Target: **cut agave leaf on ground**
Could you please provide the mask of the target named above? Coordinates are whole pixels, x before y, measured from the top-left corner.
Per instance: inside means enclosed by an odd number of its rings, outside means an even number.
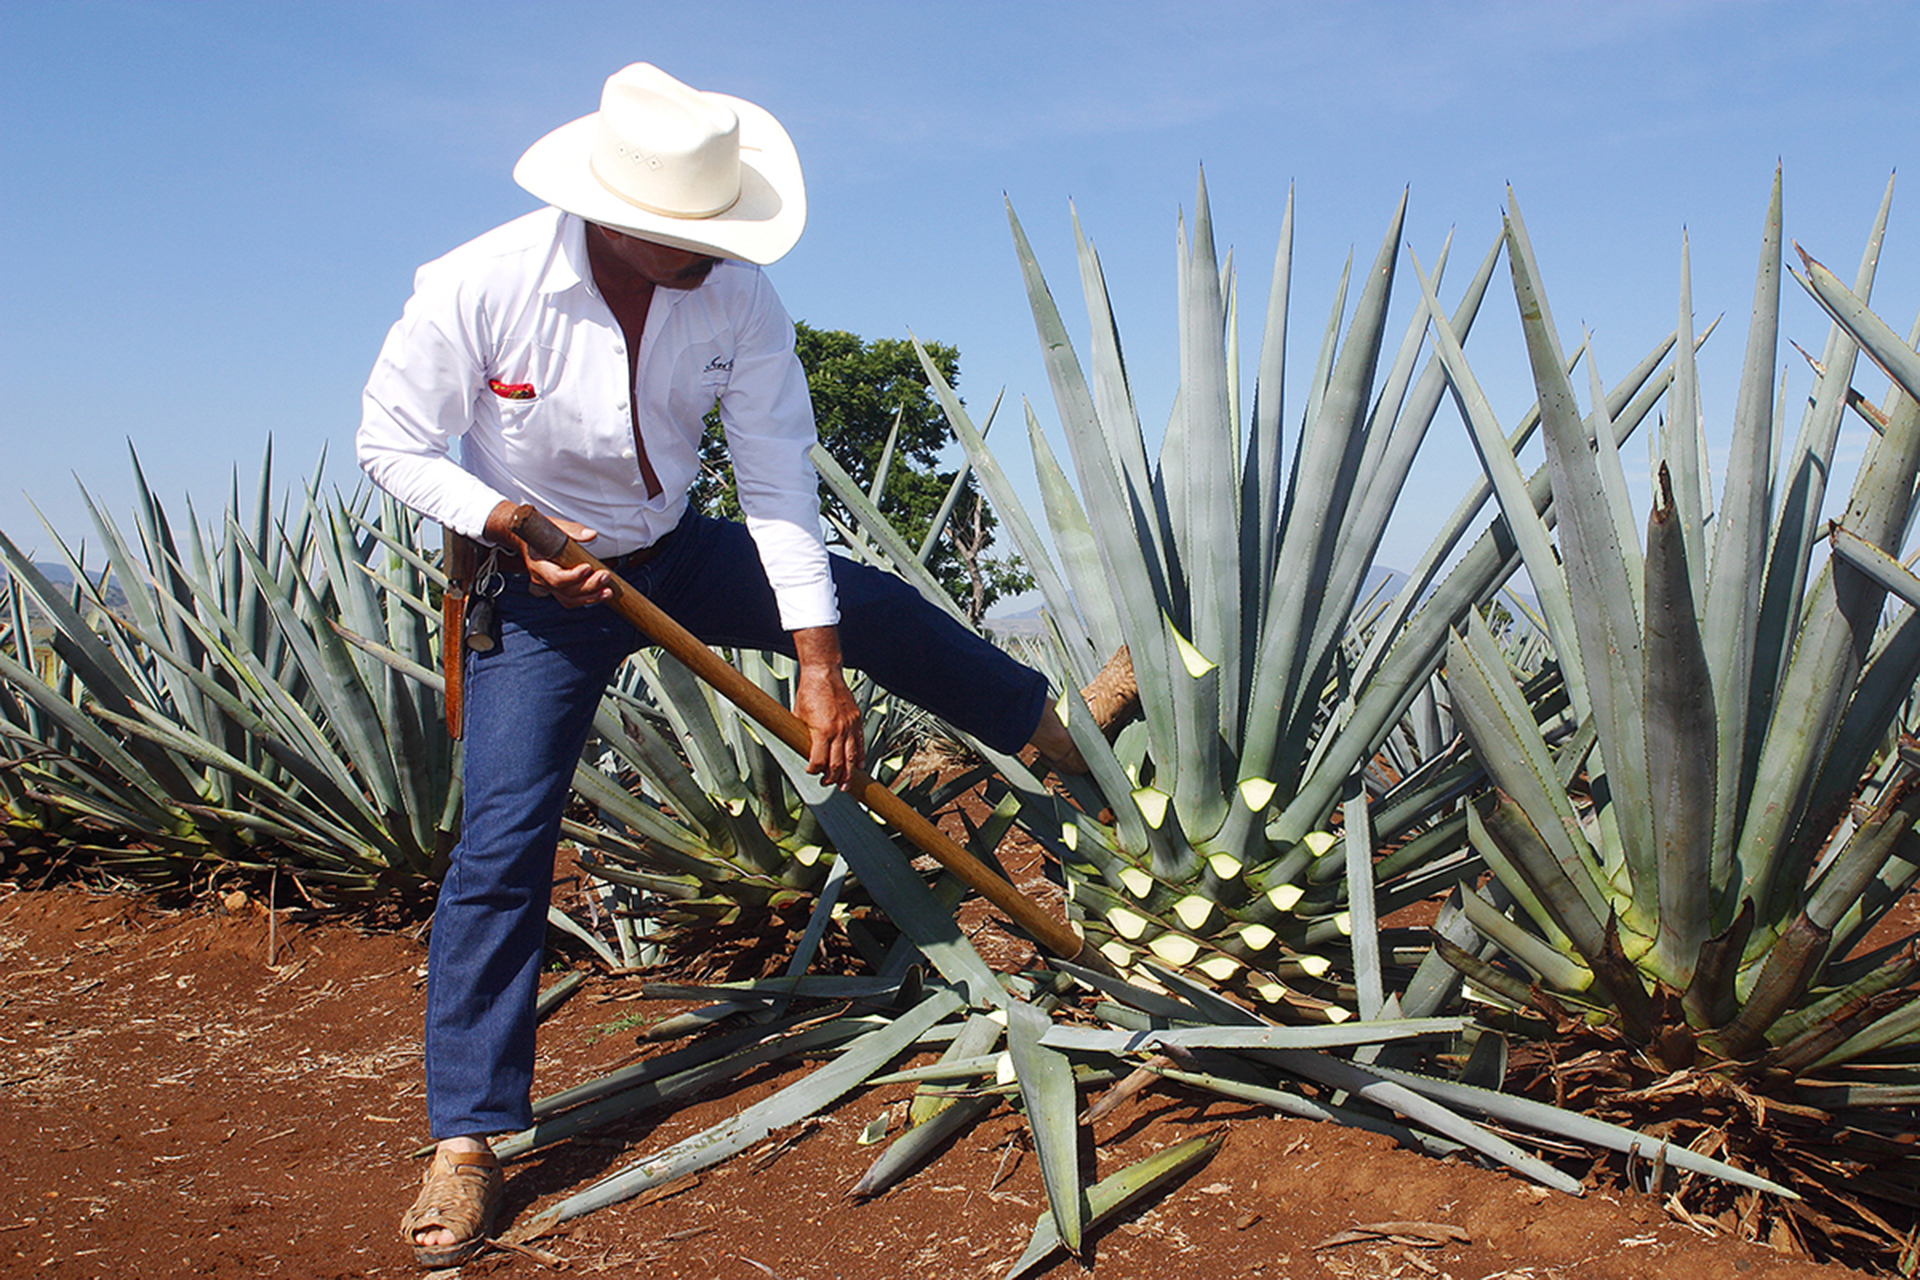
[[[969,1017],[941,1058],[941,1063],[950,1064],[987,1055],[995,1048],[1004,1032],[1004,1024],[989,1014],[975,1013]],[[908,1121],[910,1126],[920,1126],[948,1105],[948,1099],[931,1096],[926,1089],[918,1090],[908,1106]]]
[[[1223,1128],[1164,1149],[1097,1182],[1087,1190],[1088,1228],[1096,1228],[1135,1202],[1178,1181],[1206,1162],[1223,1144],[1227,1133]],[[1020,1280],[1054,1257],[1065,1246],[1051,1214],[1041,1214],[1027,1248],[1008,1273],[1005,1280]]]
[[[1048,1030],[1040,1043],[1054,1049],[1116,1053],[1151,1053],[1167,1046],[1184,1049],[1321,1049],[1379,1043],[1415,1037],[1459,1034],[1471,1024],[1471,1019],[1460,1017],[1417,1019],[1390,1019],[1325,1026],[1207,1026],[1143,1031],[1114,1031],[1058,1024]]]
[[[1658,1154],[1671,1167],[1796,1200],[1801,1197],[1786,1187],[1671,1143],[1587,1116],[1514,1095],[1384,1067],[1374,1067],[1379,1074],[1440,1102],[1478,1112],[1506,1124],[1518,1125],[1611,1150],[1652,1158]]]
[[[1332,1056],[1309,1051],[1282,1050],[1258,1052],[1257,1059],[1399,1113],[1412,1123],[1472,1149],[1545,1186],[1575,1196],[1583,1194],[1582,1184],[1549,1164],[1421,1094],[1386,1077],[1384,1069],[1361,1066]]]
[[[1007,1003],[1007,1033],[1009,1052],[1041,1170],[1052,1217],[1067,1249],[1078,1253],[1089,1213],[1079,1171],[1079,1111],[1072,1068],[1063,1054],[1045,1046],[1044,1038],[1054,1025],[1045,1012],[1024,1001],[1014,1000]]]
[[[884,1019],[869,1017],[839,1019],[784,1035],[767,1035],[763,1028],[713,1042],[734,1047],[721,1054],[704,1042],[617,1071],[600,1080],[586,1082],[536,1106],[536,1123],[527,1129],[493,1140],[494,1153],[502,1160],[514,1159],[559,1141],[595,1131],[649,1109],[722,1085],[762,1064],[826,1050],[887,1026]]]
[[[1269,1107],[1284,1114],[1300,1118],[1334,1123],[1392,1137],[1405,1147],[1444,1157],[1464,1150],[1461,1144],[1441,1139],[1411,1127],[1347,1108],[1324,1104],[1299,1095],[1230,1078],[1162,1066],[1150,1066],[1150,1070],[1168,1080],[1216,1093],[1222,1096]]]
[[[949,1139],[1000,1105],[1003,1100],[998,1093],[950,1099],[944,1108],[900,1135],[874,1163],[849,1193],[852,1198],[870,1198],[882,1194],[934,1158]]]
[[[533,1219],[519,1239],[532,1239],[559,1224],[721,1162],[761,1140],[778,1128],[791,1125],[829,1106],[877,1072],[936,1023],[964,1007],[960,996],[948,990],[929,995],[919,1006],[849,1045],[834,1061],[722,1123],[632,1165],[572,1195]]]

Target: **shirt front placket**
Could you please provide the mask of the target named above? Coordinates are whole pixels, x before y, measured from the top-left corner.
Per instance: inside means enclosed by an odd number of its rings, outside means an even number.
[[[640,375],[646,350],[651,344],[649,339],[664,318],[659,289],[655,290],[639,337],[639,346],[635,348],[611,307],[597,289],[589,286],[604,315],[616,366],[625,370],[624,391],[615,409],[629,424],[634,458],[649,499],[660,497],[663,489],[648,455],[640,414]]]

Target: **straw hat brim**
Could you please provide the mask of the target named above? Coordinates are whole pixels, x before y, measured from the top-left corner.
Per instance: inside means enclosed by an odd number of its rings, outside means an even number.
[[[515,182],[544,202],[590,221],[655,242],[702,253],[764,265],[779,259],[798,241],[806,218],[804,183],[797,155],[787,132],[770,113],[751,103],[724,94],[709,94],[738,113],[742,192],[734,205],[717,215],[693,218],[656,213],[633,204],[613,193],[595,175],[588,161],[597,135],[598,112],[559,127],[535,142],[520,158],[512,172]]]

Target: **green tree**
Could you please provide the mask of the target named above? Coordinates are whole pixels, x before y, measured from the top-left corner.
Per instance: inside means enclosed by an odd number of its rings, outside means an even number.
[[[951,436],[910,342],[894,339],[865,340],[848,331],[816,329],[796,322],[796,351],[806,372],[821,443],[848,473],[869,489],[897,419],[900,427],[879,506],[910,544],[920,546],[953,481],[956,470],[940,468],[940,456]],[[929,558],[929,569],[976,623],[999,598],[1031,589],[1033,582],[1016,556],[992,555],[996,520],[971,478]],[[695,508],[711,514],[739,519],[740,513],[722,430],[716,413],[709,414],[702,444],[702,474],[690,493]],[[950,344],[928,343],[926,349],[945,380],[958,384],[958,351]],[[844,508],[822,487],[822,505],[831,516],[846,520]]]

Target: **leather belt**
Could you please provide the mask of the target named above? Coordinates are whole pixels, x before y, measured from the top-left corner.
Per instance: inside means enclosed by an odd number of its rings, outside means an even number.
[[[610,570],[616,573],[646,565],[663,553],[676,530],[670,530],[648,546],[612,558],[603,558],[602,563]],[[494,567],[499,573],[525,575],[529,571],[518,553],[508,548],[497,548]]]

